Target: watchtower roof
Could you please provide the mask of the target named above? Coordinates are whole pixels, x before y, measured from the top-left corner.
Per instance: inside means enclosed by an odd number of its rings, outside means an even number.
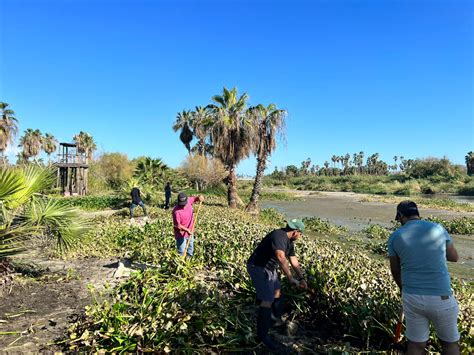
[[[60,143],[59,142],[60,146],[71,147],[75,147],[78,145],[75,143],[70,143],[62,142],[64,143]]]

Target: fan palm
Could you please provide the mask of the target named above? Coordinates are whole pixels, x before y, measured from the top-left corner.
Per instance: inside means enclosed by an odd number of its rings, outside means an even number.
[[[197,146],[197,150],[198,154],[204,156],[209,149],[206,143],[206,139],[210,134],[212,128],[213,122],[213,117],[212,113],[208,107],[197,106],[193,112],[191,113],[192,115],[191,125],[193,129],[193,133],[198,141]]]
[[[249,212],[254,212],[258,211],[258,201],[262,185],[262,181],[268,158],[276,147],[277,134],[284,136],[285,120],[288,111],[277,108],[275,104],[269,104],[267,107],[260,105],[249,109],[249,113],[253,120],[256,130],[252,146],[252,150],[257,158],[257,167],[255,179],[250,201],[246,208]],[[308,167],[311,162],[309,160]]]
[[[48,133],[47,132],[43,138],[43,149],[46,153],[48,156],[48,164],[50,164],[50,155],[54,152],[56,151],[58,142],[54,136]]]
[[[239,198],[236,187],[236,167],[239,162],[249,156],[252,148],[252,121],[246,110],[247,101],[249,97],[245,92],[239,97],[236,87],[230,90],[224,87],[222,95],[216,95],[211,98],[215,103],[208,106],[214,117],[214,122],[211,133],[211,138],[214,145],[214,156],[221,160],[228,173],[226,180],[228,191],[228,203],[230,208],[236,208]]]
[[[42,234],[56,239],[60,247],[67,247],[77,236],[88,228],[88,223],[81,217],[78,210],[70,207],[62,200],[52,200],[38,194],[43,190],[51,186],[55,180],[53,171],[34,165],[21,168],[0,170],[0,258],[19,252],[24,249],[26,237]]]
[[[20,138],[20,142],[19,146],[23,148],[23,154],[26,159],[33,157],[34,161],[36,158],[39,154],[41,150],[42,146],[42,139],[43,139],[40,129],[34,129],[28,128],[24,133],[24,135]]]
[[[85,154],[86,160],[86,165],[88,162],[89,158],[91,158],[94,152],[97,148],[96,144],[93,138],[90,134],[86,132],[80,131],[80,133],[76,135],[75,135],[73,139],[77,146],[77,149],[78,153],[82,153]]]
[[[3,164],[4,166],[6,163],[4,154],[9,144],[13,143],[13,141],[16,136],[18,132],[18,121],[15,117],[15,112],[7,107],[10,105],[8,103],[0,102],[1,117],[0,122],[0,152],[2,156]]]
[[[189,111],[184,110],[177,114],[176,120],[172,128],[174,132],[181,130],[179,138],[184,145],[188,151],[188,154],[191,155],[191,150],[190,143],[193,138],[193,132],[190,127],[192,122],[193,114]]]
[[[161,185],[164,181],[166,177],[166,171],[169,169],[167,165],[163,163],[161,159],[154,159],[150,157],[145,157],[138,160],[134,175],[142,184],[157,185]]]

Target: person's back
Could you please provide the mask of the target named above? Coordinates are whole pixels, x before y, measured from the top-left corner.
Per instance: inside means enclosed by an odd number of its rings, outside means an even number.
[[[447,266],[446,257],[446,244],[452,240],[444,228],[437,224],[432,222],[420,220],[411,220],[395,231],[389,239],[389,248],[399,256],[401,265],[403,291],[407,293],[423,295],[451,295],[450,278]]]
[[[445,229],[439,224],[421,220],[417,206],[415,202],[407,200],[400,203],[397,207],[396,220],[400,222],[402,226],[392,233],[388,241],[388,254],[392,276],[402,292],[402,302],[406,328],[405,336],[408,340],[407,354],[424,354],[430,331],[430,323],[434,326],[439,339],[442,345],[444,354],[459,354],[458,342],[460,337],[457,326],[457,318],[459,310],[458,304],[451,291],[450,278],[447,266],[447,261],[457,262],[458,255],[451,238]]]
[[[131,191],[132,203],[137,204],[137,205],[142,201],[140,195],[140,191],[137,187],[133,187]]]

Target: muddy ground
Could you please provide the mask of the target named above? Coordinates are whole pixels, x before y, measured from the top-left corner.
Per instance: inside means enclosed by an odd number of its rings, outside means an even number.
[[[0,323],[0,347],[1,353],[38,352],[60,350],[62,346],[54,343],[64,335],[71,322],[83,311],[85,306],[94,302],[88,288],[92,286],[99,290],[108,282],[112,284],[116,282],[113,276],[117,263],[117,259],[89,259],[68,261],[56,260],[51,260],[44,256],[45,252],[36,251],[11,258],[17,270],[22,272],[16,274],[1,288]]]

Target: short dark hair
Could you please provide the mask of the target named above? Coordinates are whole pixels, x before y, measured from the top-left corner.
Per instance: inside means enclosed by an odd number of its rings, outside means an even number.
[[[420,216],[419,213],[416,203],[412,201],[408,200],[399,203],[397,207],[397,213],[395,219],[396,221],[400,220],[401,216],[404,216],[408,218],[414,216]]]

